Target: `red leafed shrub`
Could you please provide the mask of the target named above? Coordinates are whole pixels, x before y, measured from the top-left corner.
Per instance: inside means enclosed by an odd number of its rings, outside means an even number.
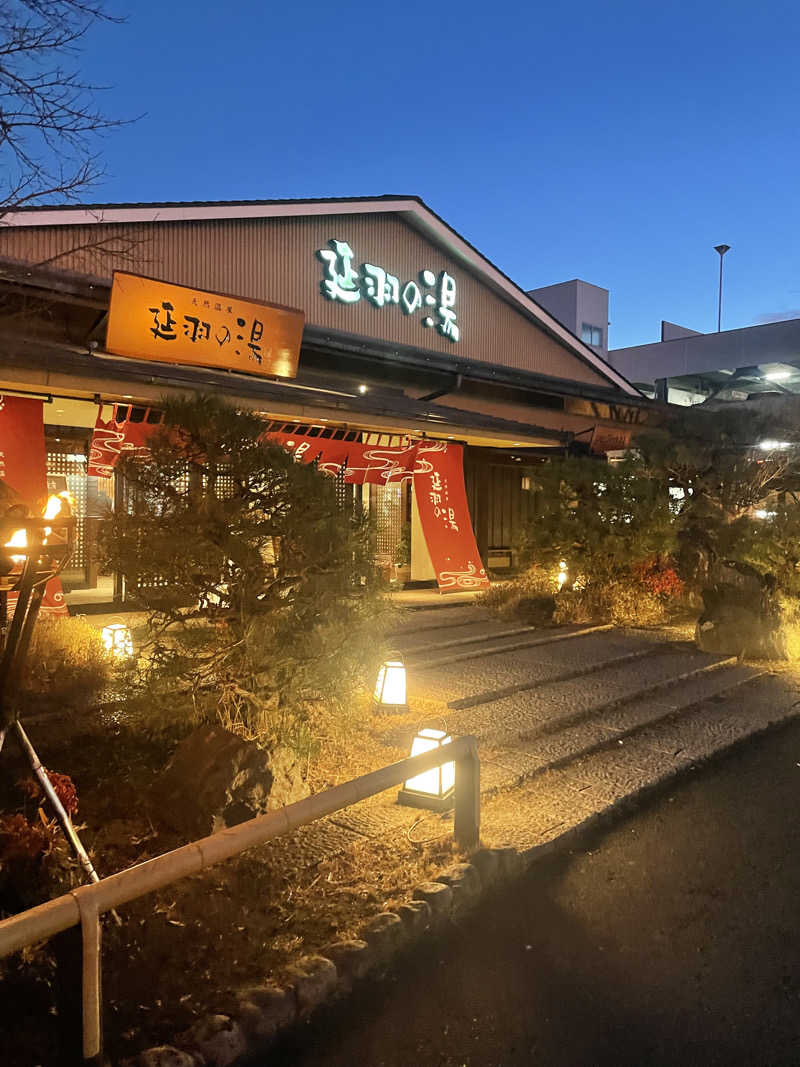
[[[52,771],[46,771],[47,774],[56,794],[70,817],[78,813],[78,802],[77,791],[71,778],[67,775]],[[44,795],[39,782],[29,777],[18,782],[21,790],[32,799],[39,803],[44,802]]]
[[[48,776],[59,799],[70,817],[74,816],[78,811],[78,799],[76,789],[72,780],[68,775],[55,772],[48,771]]]
[[[634,568],[635,575],[648,591],[654,595],[669,599],[680,597],[684,590],[684,584],[672,566],[663,567],[651,562],[646,562]]]
[[[51,843],[51,836],[46,826],[30,823],[22,814],[0,815],[0,860],[7,862],[22,860],[34,860],[47,851]]]

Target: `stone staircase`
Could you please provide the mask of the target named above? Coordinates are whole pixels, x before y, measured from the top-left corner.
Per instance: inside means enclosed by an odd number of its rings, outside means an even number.
[[[427,709],[414,728],[387,720],[385,744],[408,751],[416,728],[425,724],[477,737],[481,759],[482,837],[492,844],[511,844],[526,850],[539,847],[738,742],[800,713],[800,676],[787,669],[743,664],[732,658],[705,654],[665,633],[578,626],[549,632],[497,623],[472,606],[414,612],[416,626],[404,624],[391,638],[404,654],[408,674],[409,703]],[[348,840],[403,832],[423,814],[397,805],[388,794],[350,809],[296,834],[298,846],[315,855],[346,847]],[[447,823],[451,815],[425,817]]]
[[[655,769],[648,739],[656,729],[673,739],[677,749],[703,752],[703,738],[711,754],[720,736],[737,739],[783,717],[792,715],[794,675],[739,663],[737,659],[700,653],[689,643],[670,641],[662,633],[576,627],[558,632],[513,631],[485,619],[466,628],[463,624],[398,639],[406,658],[411,706],[415,697],[438,700],[442,711],[425,722],[457,734],[473,733],[478,739],[482,763],[482,794],[514,789],[554,771],[586,773],[587,759],[596,770],[622,748],[640,750],[649,774]],[[407,726],[387,730],[386,741],[406,748],[414,733]],[[659,758],[666,767],[665,750],[659,750]],[[689,748],[680,740],[685,731]]]

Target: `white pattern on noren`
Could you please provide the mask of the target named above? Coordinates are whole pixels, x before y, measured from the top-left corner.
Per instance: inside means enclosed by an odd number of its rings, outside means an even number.
[[[477,569],[471,560],[466,571],[444,571],[439,573],[438,580],[441,589],[457,586],[464,589],[472,589],[482,587],[486,582],[486,573],[484,568]]]

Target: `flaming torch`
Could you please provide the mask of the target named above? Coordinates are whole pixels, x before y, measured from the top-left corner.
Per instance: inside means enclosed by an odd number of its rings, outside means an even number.
[[[47,583],[61,571],[69,559],[74,547],[75,523],[72,513],[72,500],[67,492],[50,496],[40,517],[31,517],[25,505],[15,502],[6,507],[5,514],[0,517],[0,658],[0,750],[9,730],[13,730],[69,843],[87,875],[93,881],[99,881],[96,871],[19,718],[19,681]],[[9,621],[9,600],[12,595],[17,598]]]

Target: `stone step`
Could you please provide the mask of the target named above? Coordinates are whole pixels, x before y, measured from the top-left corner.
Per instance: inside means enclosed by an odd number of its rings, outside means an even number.
[[[595,716],[622,702],[644,698],[657,688],[668,688],[679,683],[687,673],[717,670],[721,665],[733,662],[706,654],[686,651],[671,645],[657,647],[648,657],[615,659],[600,661],[596,671],[562,682],[557,674],[544,678],[536,686],[497,700],[460,710],[449,711],[446,717],[447,730],[459,734],[474,734],[485,744],[502,744]],[[411,739],[404,736],[398,742],[403,745]]]
[[[620,804],[664,783],[672,777],[750,737],[799,715],[797,680],[781,672],[762,674],[721,700],[710,699],[693,705],[683,713],[655,721],[618,746],[602,746],[567,764],[539,774],[513,790],[513,806],[507,794],[487,799],[482,806],[482,839],[492,845],[511,845],[531,853],[569,832],[580,829]]]
[[[406,634],[414,634],[424,631],[469,624],[492,619],[487,610],[477,605],[450,605],[443,603],[439,605],[421,608],[409,607],[401,608],[403,617],[386,636],[396,638]]]
[[[658,653],[660,645],[653,644],[627,652],[603,662],[583,664],[571,667],[547,679],[548,683],[568,681],[594,673],[611,666],[618,665]],[[527,690],[536,688],[542,684],[541,680],[528,678],[516,683],[498,689],[481,691],[475,694],[448,702],[448,709],[460,710],[495,701]]]
[[[712,662],[691,666],[677,674],[669,674],[665,677],[659,677],[660,670],[654,671],[654,677],[639,689],[629,692],[624,691],[599,704],[591,705],[587,708],[577,708],[567,714],[545,720],[538,725],[522,731],[518,736],[523,740],[531,740],[561,731],[565,728],[597,717],[599,713],[613,710],[628,703],[641,701],[715,672],[735,667],[738,662],[737,657],[714,659]]]
[[[440,666],[434,670],[420,671],[412,660],[407,667],[409,699],[412,706],[416,697],[440,702],[443,706],[494,690],[512,689],[522,683],[545,681],[574,669],[592,667],[633,651],[655,647],[674,647],[672,643],[652,634],[601,631],[581,635],[572,639],[561,639],[489,656]]]
[[[522,649],[546,645],[599,632],[606,632],[612,629],[612,624],[602,624],[587,627],[571,628],[543,634],[541,630],[535,630],[536,636],[506,639],[484,644],[477,648],[462,652],[454,652],[415,662],[414,666],[417,671],[425,671],[467,660],[474,660],[500,654],[505,654]]]
[[[486,753],[486,791],[513,787],[526,779],[567,765],[574,766],[589,754],[629,743],[630,739],[642,731],[667,720],[679,720],[711,700],[732,700],[741,687],[751,685],[768,673],[762,669],[736,665],[695,676],[678,691],[672,691],[667,699],[646,698],[629,701],[622,705],[608,705],[598,708],[596,716],[578,721],[565,721],[560,728],[534,738],[528,738]]]
[[[506,623],[478,622],[437,629],[434,634],[429,631],[399,638],[396,642],[407,663],[416,656],[426,656],[435,651],[483,643],[492,644],[497,641],[522,635],[542,634],[542,629],[531,626],[519,626],[511,627]]]

